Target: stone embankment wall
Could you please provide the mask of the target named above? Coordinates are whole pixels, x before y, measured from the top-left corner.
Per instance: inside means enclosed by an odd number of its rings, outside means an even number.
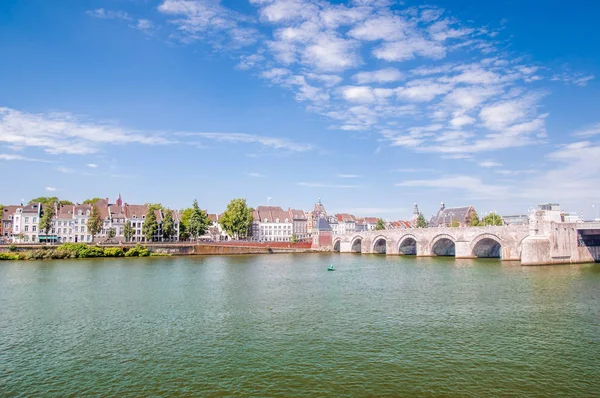
[[[175,243],[167,244],[155,243],[146,245],[150,252],[174,255],[224,255],[257,254],[289,253],[306,252],[311,252],[310,243],[306,244],[303,242],[296,244],[281,242],[275,242],[271,245],[256,242],[245,245],[241,242],[236,242],[232,244],[220,243],[208,243],[195,245],[190,243]],[[33,244],[20,244],[18,245],[0,245],[0,252],[10,252],[11,246],[15,252],[26,252],[48,247],[47,245]],[[133,244],[117,244],[113,245],[100,245],[104,248],[111,247],[118,247],[122,248],[136,246]],[[53,247],[58,247],[58,244]]]

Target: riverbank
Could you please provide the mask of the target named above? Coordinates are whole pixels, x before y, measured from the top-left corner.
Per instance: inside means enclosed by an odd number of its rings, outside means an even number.
[[[148,245],[132,244],[108,245],[91,245],[84,243],[65,243],[59,246],[39,245],[16,245],[0,246],[0,260],[31,260],[116,257],[178,256],[199,255],[234,255],[315,252],[305,245],[283,244],[268,245],[255,243],[246,245],[238,242],[233,244],[219,243],[196,244],[176,243],[153,243]]]

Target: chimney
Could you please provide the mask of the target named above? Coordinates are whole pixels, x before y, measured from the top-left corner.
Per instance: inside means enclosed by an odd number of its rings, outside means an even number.
[[[442,212],[445,208],[445,205],[443,201],[441,203],[441,210]]]

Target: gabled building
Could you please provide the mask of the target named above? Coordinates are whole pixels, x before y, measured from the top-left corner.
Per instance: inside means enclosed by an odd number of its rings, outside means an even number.
[[[448,227],[452,226],[452,222],[458,222],[460,227],[464,227],[470,225],[470,219],[475,210],[473,206],[458,207],[450,208],[446,208],[443,201],[439,210],[437,214],[433,216],[429,223],[430,227],[440,227],[444,226]]]
[[[292,241],[293,229],[293,219],[289,212],[284,210],[278,206],[260,206],[253,212],[253,218],[252,235],[254,240],[262,241],[287,242]]]
[[[12,241],[13,233],[13,229],[14,215],[16,211],[20,206],[18,205],[9,205],[3,207],[1,216],[0,227],[0,239],[5,243]]]
[[[356,232],[356,219],[353,215],[345,213],[335,214],[338,222],[338,233],[341,234]]]
[[[17,243],[37,243],[39,233],[38,226],[41,213],[41,203],[33,203],[23,206],[17,207],[13,216],[13,241]]]
[[[289,209],[288,208],[288,212],[293,225],[292,230],[293,235],[295,235],[296,239],[300,241],[306,240],[309,236],[308,229],[308,219],[306,214],[303,210]]]

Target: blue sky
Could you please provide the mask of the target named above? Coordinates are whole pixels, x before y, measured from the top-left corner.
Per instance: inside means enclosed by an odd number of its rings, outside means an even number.
[[[592,204],[600,205],[600,84],[600,32],[596,27],[600,4],[587,1],[520,1],[412,1],[362,0],[350,1],[278,0],[93,0],[87,1],[3,0],[0,7],[0,170],[4,179],[0,203],[16,203],[43,194],[79,201],[96,196],[113,198],[120,192],[128,203],[160,202],[174,208],[188,206],[195,197],[209,212],[221,211],[232,197],[246,197],[251,205],[271,204],[308,209],[320,196],[329,210],[396,219],[410,217],[414,201],[428,217],[444,202],[449,206],[472,204],[481,212],[522,213],[540,202],[557,201],[567,210],[595,216]]]

